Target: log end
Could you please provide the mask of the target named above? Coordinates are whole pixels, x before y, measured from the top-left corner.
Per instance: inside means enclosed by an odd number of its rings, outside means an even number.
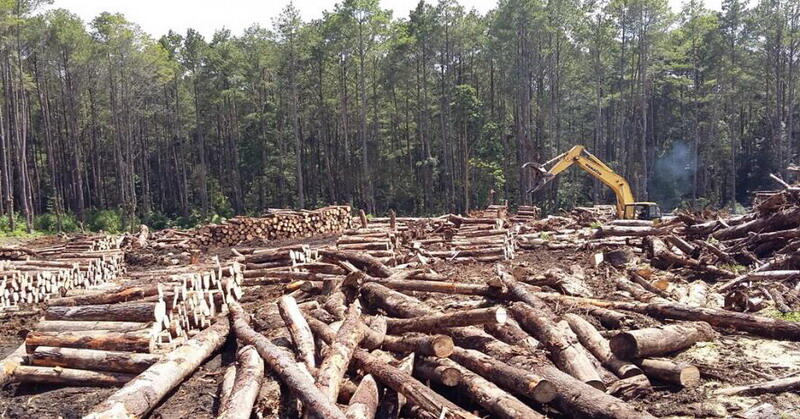
[[[609,341],[610,348],[614,355],[623,360],[631,360],[637,357],[637,343],[635,338],[631,335],[625,332],[622,332],[612,337]]]
[[[498,307],[496,311],[495,312],[495,318],[496,324],[501,325],[505,324],[507,322],[508,318],[508,314],[506,309],[502,307]]]
[[[534,400],[540,403],[547,403],[551,402],[555,398],[557,394],[557,390],[555,385],[549,381],[545,380],[541,380],[535,383],[530,383],[531,391],[533,395]]]
[[[454,349],[454,343],[451,337],[442,335],[438,335],[433,338],[432,343],[432,348],[435,356],[443,358],[449,357],[453,353]]]
[[[687,366],[682,366],[679,377],[680,383],[683,387],[689,388],[698,386],[700,383],[700,374],[699,370],[696,366],[690,365],[685,365]]]
[[[446,386],[451,387],[458,385],[461,381],[462,374],[458,369],[450,367],[442,368],[441,375],[441,383]]]

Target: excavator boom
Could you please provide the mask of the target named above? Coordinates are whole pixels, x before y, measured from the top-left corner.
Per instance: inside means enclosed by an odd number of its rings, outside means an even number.
[[[660,211],[654,203],[636,203],[631,189],[626,179],[615,172],[598,158],[587,151],[582,145],[577,145],[568,151],[541,165],[533,162],[525,163],[523,168],[532,168],[536,174],[534,178],[534,183],[528,193],[532,193],[540,189],[563,171],[576,164],[613,190],[616,196],[616,206],[618,218],[655,218],[660,216]],[[552,165],[549,169],[545,167]]]

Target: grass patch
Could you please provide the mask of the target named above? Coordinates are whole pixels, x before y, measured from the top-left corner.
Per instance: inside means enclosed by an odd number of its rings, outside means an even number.
[[[774,309],[763,310],[763,314],[770,317],[783,320],[796,322],[800,322],[800,311],[796,311],[785,313],[779,311]]]

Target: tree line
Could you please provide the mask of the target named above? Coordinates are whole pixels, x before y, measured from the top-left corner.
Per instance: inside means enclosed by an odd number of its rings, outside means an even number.
[[[708,11],[699,0],[688,0],[678,12],[671,11],[666,0],[502,0],[485,15],[466,9],[455,0],[422,1],[406,16],[394,16],[376,0],[343,0],[317,20],[305,21],[290,3],[272,23],[255,24],[237,35],[221,28],[208,40],[195,30],[153,38],[120,14],[103,13],[88,23],[64,9],[45,9],[46,0],[0,1],[0,213],[31,228],[36,214],[72,215],[80,220],[98,209],[117,209],[127,224],[153,216],[205,220],[215,215],[258,213],[269,207],[312,207],[345,202],[377,214],[392,208],[404,213],[462,212],[487,205],[491,189],[514,205],[534,201],[551,209],[592,202],[610,202],[609,192],[587,175],[571,171],[539,196],[525,195],[532,176],[521,164],[546,160],[580,143],[628,178],[638,199],[661,201],[667,206],[747,203],[749,190],[772,187],[767,174],[780,172],[797,154],[797,70],[800,51],[800,0],[723,0],[721,11]]]

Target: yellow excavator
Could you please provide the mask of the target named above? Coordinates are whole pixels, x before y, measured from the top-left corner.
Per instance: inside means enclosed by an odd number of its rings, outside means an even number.
[[[636,202],[634,198],[629,184],[625,178],[616,173],[598,158],[587,151],[584,146],[577,145],[568,151],[541,165],[536,163],[530,162],[524,164],[523,168],[531,167],[535,170],[534,185],[528,192],[530,194],[540,189],[556,176],[574,164],[576,164],[613,190],[616,196],[616,209],[618,218],[624,219],[656,220],[661,218],[661,211],[659,205],[653,202]],[[549,169],[545,167],[552,165]]]

